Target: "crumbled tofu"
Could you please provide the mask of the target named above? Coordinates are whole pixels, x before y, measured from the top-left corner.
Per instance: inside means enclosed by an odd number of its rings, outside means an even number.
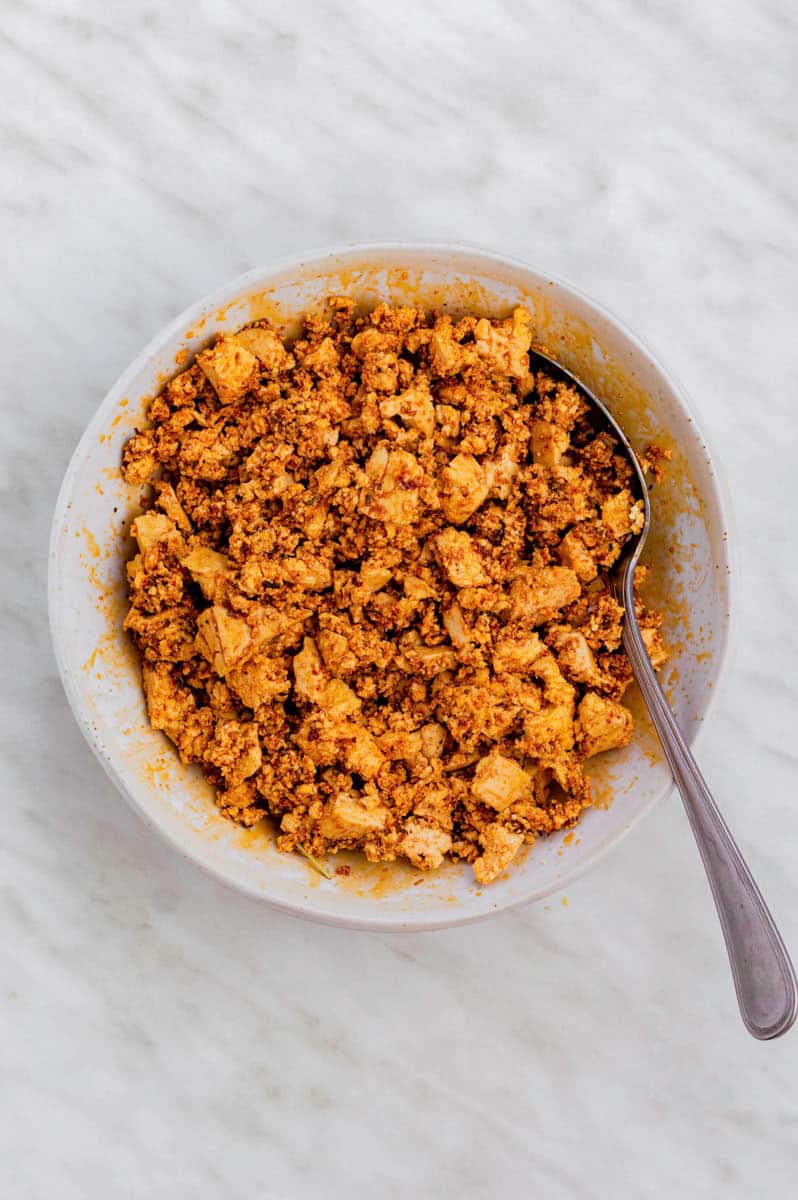
[[[122,475],[146,509],[131,525],[139,550],[125,567],[131,605],[123,623],[139,653],[149,722],[171,739],[184,762],[198,764],[214,786],[220,813],[246,827],[269,815],[279,850],[318,859],[345,847],[386,862],[400,856],[424,871],[438,869],[446,858],[470,863],[480,886],[500,876],[524,843],[574,824],[591,801],[585,758],[628,741],[633,718],[618,702],[632,676],[622,645],[623,610],[604,581],[628,539],[641,531],[645,516],[628,463],[574,386],[530,366],[531,316],[521,306],[504,319],[430,312],[408,305],[379,304],[367,313],[339,295],[309,317],[289,345],[265,319],[220,337],[147,404],[148,427],[135,432],[122,450]],[[660,617],[636,597],[638,621],[655,667],[666,659]],[[652,447],[645,461],[658,467],[668,454]]]
[[[255,826],[267,814],[263,802],[251,780],[247,779],[233,787],[220,790],[217,796],[218,806],[223,815],[235,822],[245,827]]]
[[[444,377],[455,375],[466,365],[470,357],[467,349],[456,340],[451,320],[448,316],[444,316],[436,324],[429,341],[430,359],[433,376]]]
[[[435,414],[441,438],[448,440],[453,440],[457,438],[460,432],[461,418],[459,410],[451,405],[443,404],[435,406]]]
[[[274,658],[265,653],[261,652],[248,659],[245,663],[228,671],[226,678],[230,687],[247,707],[254,709],[286,697],[290,689],[290,682],[286,664],[282,658]]]
[[[149,483],[158,470],[160,464],[153,430],[145,429],[134,434],[126,444],[122,454],[121,473],[126,482],[134,486],[139,486]]]
[[[663,641],[660,628],[651,626],[653,627],[641,627],[641,635],[653,667],[657,670],[662,666],[667,659],[668,653]]]
[[[222,772],[228,787],[235,787],[258,771],[262,761],[262,753],[257,728],[254,723],[229,720],[218,724],[213,738],[205,754],[206,761],[216,767]]]
[[[148,662],[182,663],[191,659],[196,651],[195,642],[196,624],[190,604],[180,603],[149,614],[139,607],[132,606],[124,620],[124,628],[133,634],[143,658]]]
[[[532,451],[534,462],[546,467],[555,467],[559,465],[570,444],[569,434],[560,426],[548,421],[537,420],[532,423]]]
[[[431,437],[435,427],[435,409],[428,384],[419,383],[394,396],[386,397],[380,400],[379,406],[383,419],[399,417],[406,427],[417,431],[425,437]]]

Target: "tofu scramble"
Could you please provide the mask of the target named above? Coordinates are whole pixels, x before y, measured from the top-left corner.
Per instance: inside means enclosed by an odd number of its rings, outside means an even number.
[[[621,643],[622,611],[606,584],[606,573],[645,518],[632,492],[631,467],[574,387],[530,367],[531,319],[521,306],[504,321],[380,305],[364,317],[346,297],[331,297],[322,313],[307,316],[300,338],[288,346],[264,320],[218,338],[149,403],[149,427],[136,432],[123,448],[122,473],[128,484],[144,486],[144,512],[131,523],[139,551],[128,565],[130,608],[125,623],[139,652],[150,724],[170,737],[184,763],[197,763],[213,784],[221,813],[246,827],[273,817],[279,849],[318,859],[342,849],[361,849],[370,860],[405,858],[422,870],[436,869],[448,858],[470,862],[479,885],[503,873],[524,844],[576,822],[592,798],[584,761],[630,741],[634,720],[620,701],[633,676]],[[640,622],[655,667],[665,661],[659,615],[639,605]]]

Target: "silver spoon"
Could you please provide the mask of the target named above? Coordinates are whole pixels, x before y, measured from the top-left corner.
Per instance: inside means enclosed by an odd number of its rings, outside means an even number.
[[[623,644],[684,804],[704,864],[725,939],[741,1015],[750,1034],[761,1040],[776,1038],[791,1028],[798,1014],[798,989],[792,963],[771,915],[687,745],[649,659],[635,613],[633,585],[635,572],[650,529],[651,513],[648,484],[631,444],[605,405],[570,372],[536,348],[529,353],[532,366],[536,358],[547,373],[558,374],[574,385],[600,414],[624,450],[633,468],[646,516],[641,534],[628,540],[609,581],[625,610]]]

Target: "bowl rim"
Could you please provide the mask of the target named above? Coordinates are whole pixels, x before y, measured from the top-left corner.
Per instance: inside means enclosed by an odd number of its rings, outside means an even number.
[[[674,783],[636,809],[615,836],[595,848],[556,883],[475,912],[453,913],[444,916],[340,915],[315,907],[311,897],[296,903],[271,897],[212,864],[197,857],[181,838],[140,807],[112,759],[104,754],[66,663],[58,604],[59,572],[59,539],[84,448],[100,432],[108,402],[124,396],[148,359],[156,355],[166,342],[190,327],[209,310],[217,309],[281,273],[346,257],[373,258],[385,253],[467,255],[481,259],[486,266],[508,267],[543,278],[585,304],[614,326],[663,378],[691,422],[706,457],[722,528],[725,584],[728,603],[722,644],[717,655],[715,683],[705,701],[700,723],[687,740],[693,747],[699,742],[728,678],[737,646],[737,574],[736,525],[730,490],[723,466],[711,450],[701,422],[683,384],[640,337],[610,309],[561,276],[552,274],[512,255],[500,253],[473,242],[396,241],[344,243],[278,256],[209,290],[156,332],[104,395],[73,450],[56,499],[51,526],[48,553],[48,611],[50,635],[59,674],[72,713],[87,744],[118,791],[143,821],[189,862],[229,888],[294,917],[328,925],[369,931],[398,932],[427,931],[476,923],[556,894],[589,872],[627,837],[654,807],[672,798],[676,790]]]

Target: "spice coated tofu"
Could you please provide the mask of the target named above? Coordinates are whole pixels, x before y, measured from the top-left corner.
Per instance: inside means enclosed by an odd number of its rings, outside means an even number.
[[[584,761],[630,741],[632,714],[619,702],[632,674],[621,645],[622,610],[602,582],[626,539],[638,533],[644,517],[626,461],[573,386],[530,367],[531,317],[521,306],[500,320],[382,304],[362,315],[347,297],[332,296],[289,344],[264,320],[215,339],[149,403],[149,423],[128,439],[121,470],[145,507],[130,525],[138,550],[127,566],[130,606],[125,625],[139,652],[149,721],[212,780],[221,813],[243,826],[271,817],[280,851],[301,851],[313,861],[342,849],[360,849],[372,860],[406,859],[420,871],[436,870],[447,858],[471,863],[479,886],[498,878],[536,838],[575,823],[591,801]],[[638,599],[638,617],[655,666],[666,660],[660,618]],[[647,458],[660,469],[665,456],[652,447]]]

